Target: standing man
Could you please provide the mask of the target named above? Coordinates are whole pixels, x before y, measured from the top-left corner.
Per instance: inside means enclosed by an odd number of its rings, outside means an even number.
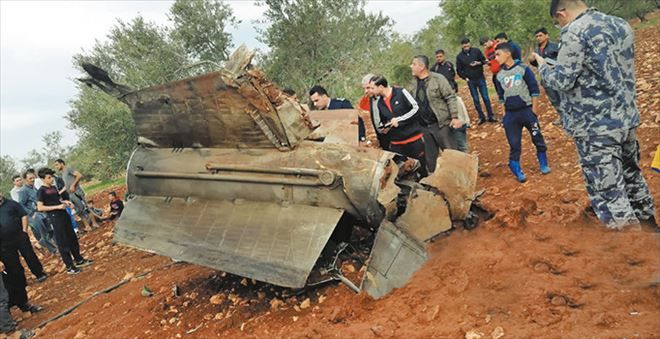
[[[543,26],[535,31],[535,37],[537,41],[537,45],[535,47],[534,52],[543,57],[546,61],[550,58],[553,62],[557,59],[559,48],[557,44],[549,40],[548,31]],[[561,120],[559,112],[560,106],[559,92],[545,85],[543,79],[541,79],[541,84],[544,88],[549,101],[555,109],[559,117],[552,123],[555,125],[561,125]],[[539,67],[533,56],[530,56],[530,63],[532,66]]]
[[[496,40],[497,44],[506,43],[508,43],[512,50],[512,56],[514,60],[521,60],[522,55],[522,51],[519,45],[514,42],[508,38],[507,34],[505,32],[501,32],[496,35],[494,39]]]
[[[28,170],[24,174],[24,179],[25,183],[19,192],[19,203],[25,210],[28,216],[28,222],[35,238],[43,248],[47,249],[49,253],[53,254],[57,252],[57,250],[52,237],[49,225],[47,222],[45,214],[37,211],[37,191],[38,191],[34,185],[36,176],[33,171]]]
[[[3,279],[0,279],[0,333],[5,334],[12,332],[16,329],[17,323],[12,317],[9,311],[9,295],[6,288],[5,288]],[[5,268],[4,264],[0,260],[0,272],[4,272]]]
[[[474,105],[479,116],[478,125],[482,124],[487,121],[492,122],[498,122],[494,117],[483,72],[483,68],[488,62],[479,49],[471,47],[470,41],[467,37],[461,41],[462,47],[462,51],[457,55],[456,62],[456,67],[459,77],[467,81]],[[487,120],[482,110],[479,100],[480,93],[488,114]]]
[[[4,199],[3,193],[0,192],[0,259],[4,265],[5,270],[2,278],[9,295],[9,309],[13,306],[17,306],[24,312],[28,312],[36,313],[43,309],[39,306],[29,304],[27,294],[25,289],[26,285],[24,270],[17,253],[17,247],[22,247],[26,244],[31,250],[31,246],[25,232],[28,226],[27,216],[25,210],[17,203],[13,201]],[[42,270],[43,279],[38,281],[45,281],[45,275]],[[32,250],[32,256],[38,261]],[[27,256],[26,261],[31,260]]]
[[[12,182],[14,186],[11,190],[10,193],[11,199],[17,202],[18,202],[19,196],[19,191],[23,185],[23,180],[21,176],[19,175],[14,175],[12,178]]]
[[[370,91],[379,97],[377,104],[381,126],[379,126],[379,132],[388,135],[390,143],[390,151],[412,158],[419,160],[422,167],[421,172],[423,176],[427,175],[427,168],[425,156],[425,148],[422,129],[417,116],[419,108],[418,104],[406,89],[398,87],[390,87],[386,78],[381,75],[375,75],[370,82]]]
[[[488,65],[490,70],[492,74],[492,82],[495,87],[496,84],[496,76],[500,69],[500,65],[496,58],[495,53],[495,49],[499,43],[491,39],[486,36],[482,36],[480,40],[481,45],[484,47],[484,52],[485,56],[488,61]]]
[[[445,51],[439,48],[435,53],[436,63],[431,67],[430,71],[436,73],[443,75],[447,80],[451,86],[455,93],[459,90],[455,79],[456,74],[454,66],[451,62],[446,60],[445,55]]]
[[[634,33],[627,21],[618,17],[606,15],[588,6],[581,0],[551,0],[550,14],[561,29],[561,46],[555,66],[549,66],[541,55],[534,53],[541,75],[546,85],[560,92],[561,118],[565,130],[574,138],[588,194],[594,211],[602,223],[609,228],[620,229],[627,225],[642,223],[651,225],[657,229],[654,202],[639,167],[639,147],[635,131],[641,120],[635,101]]]
[[[316,84],[309,91],[310,98],[315,108],[320,110],[349,109],[353,109],[352,104],[347,100],[343,98],[330,98],[325,88]],[[361,143],[366,141],[366,134],[364,122],[361,117],[358,116],[358,134],[359,142]]]
[[[62,173],[62,178],[64,181],[66,191],[69,195],[70,200],[74,205],[75,210],[77,214],[81,219],[85,230],[89,230],[93,228],[97,228],[99,226],[95,219],[90,217],[86,206],[85,193],[79,183],[83,176],[81,173],[71,166],[66,166],[64,159],[57,159],[54,163],[55,168]],[[91,220],[92,226],[89,225]]]
[[[378,97],[373,93],[369,84],[374,75],[375,74],[369,73],[362,78],[361,84],[364,94],[359,103],[359,107],[360,109],[369,113],[370,119],[376,135],[380,148],[384,150],[389,150],[389,140],[387,134],[380,133],[380,128],[382,128],[382,124],[380,120],[380,116],[377,105]]]
[[[458,118],[458,111],[455,92],[445,77],[439,74],[430,72],[428,68],[429,60],[425,55],[417,55],[412,59],[411,68],[412,74],[414,78],[411,86],[413,95],[419,106],[419,117],[424,135],[424,139],[427,168],[429,172],[434,172],[440,150],[457,148],[451,129],[463,127],[463,123]]]

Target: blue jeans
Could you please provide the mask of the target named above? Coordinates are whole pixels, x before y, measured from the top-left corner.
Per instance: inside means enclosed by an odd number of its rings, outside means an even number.
[[[483,78],[476,80],[468,80],[467,82],[473,101],[474,105],[481,120],[486,120],[486,117],[485,117],[479,101],[479,93],[480,93],[486,107],[489,119],[493,119],[493,113],[491,105],[489,98],[488,91],[485,79]]]
[[[36,213],[28,216],[29,225],[32,230],[32,232],[36,239],[42,247],[46,248],[50,253],[56,253],[56,247],[53,241],[49,226],[45,217],[43,213]]]
[[[457,129],[451,128],[452,133],[457,145],[457,149],[462,152],[467,153],[468,153],[467,137],[466,132],[468,127],[467,126],[463,126],[463,127]]]

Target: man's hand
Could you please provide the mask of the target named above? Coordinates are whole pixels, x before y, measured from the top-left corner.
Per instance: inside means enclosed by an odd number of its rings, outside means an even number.
[[[4,263],[0,262],[0,271],[5,271],[5,267]]]
[[[539,67],[544,64],[545,64],[545,62],[544,58],[537,53],[533,51],[532,56],[536,61]]]
[[[458,129],[464,126],[464,123],[459,119],[455,118],[451,120],[450,125],[452,128],[457,129]]]
[[[397,118],[392,118],[389,123],[392,127],[398,127],[399,123]]]
[[[76,192],[75,191],[75,185],[71,185],[69,188],[69,192],[72,193]]]

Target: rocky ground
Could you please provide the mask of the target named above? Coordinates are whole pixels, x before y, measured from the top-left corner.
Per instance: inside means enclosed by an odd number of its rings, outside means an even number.
[[[496,216],[472,231],[457,229],[430,244],[431,258],[406,286],[379,300],[355,294],[342,285],[332,285],[295,295],[291,291],[186,263],[176,263],[167,258],[113,244],[111,223],[80,237],[84,256],[97,261],[77,276],[66,275],[58,257],[43,259],[50,279],[40,284],[28,277],[30,300],[45,307],[43,312],[33,315],[13,311],[22,328],[34,329],[39,338],[165,338],[230,336],[235,337],[443,337],[459,338],[544,337],[556,338],[577,337],[657,337],[660,333],[660,240],[657,234],[640,231],[615,232],[606,229],[584,211],[588,203],[573,143],[558,127],[549,123],[557,118],[549,103],[543,97],[539,116],[549,150],[552,173],[541,177],[529,137],[524,139],[522,163],[528,176],[527,183],[518,184],[507,168],[507,144],[502,127],[498,123],[475,126],[468,131],[471,151],[480,157],[479,187],[486,189],[481,201]],[[660,175],[650,170],[651,158],[660,140],[660,70],[653,62],[660,54],[660,25],[636,31],[638,100],[643,122],[638,131],[641,148],[641,165],[656,202],[660,202]],[[472,114],[474,110],[465,88],[460,92]],[[351,264],[342,267],[348,275],[360,273]],[[81,302],[80,306],[58,319],[52,319]],[[104,193],[96,197],[97,205],[106,204]]]

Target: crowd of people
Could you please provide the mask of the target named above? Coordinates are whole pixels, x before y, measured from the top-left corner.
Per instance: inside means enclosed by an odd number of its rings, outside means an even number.
[[[59,159],[54,162],[54,166],[60,173],[59,177],[53,169],[45,167],[38,170],[28,169],[21,174],[12,177],[13,186],[8,200],[0,191],[0,267],[2,274],[0,281],[0,333],[12,332],[16,326],[9,311],[14,305],[24,312],[40,312],[42,307],[29,303],[26,288],[27,282],[20,258],[22,256],[37,283],[45,281],[48,277],[34,248],[41,249],[46,257],[58,252],[68,274],[73,275],[81,272],[81,268],[93,264],[93,260],[87,259],[81,255],[77,234],[94,229],[102,222],[120,217],[124,204],[114,191],[109,193],[110,203],[108,212],[96,209],[85,201],[85,193],[80,184],[83,175],[63,160]]]
[[[364,94],[359,103],[359,108],[368,112],[380,147],[418,160],[423,168],[422,175],[434,172],[438,154],[447,148],[468,152],[466,133],[470,120],[458,92],[457,76],[466,81],[478,118],[477,125],[499,122],[489,97],[484,68],[488,68],[504,114],[502,123],[509,146],[509,168],[517,181],[524,183],[527,179],[520,162],[522,130],[527,130],[535,147],[540,173],[544,175],[551,172],[546,145],[538,119],[538,99],[542,87],[559,118],[552,123],[561,126],[575,141],[592,212],[609,228],[620,229],[627,225],[647,224],[657,231],[654,202],[641,172],[636,129],[641,121],[635,101],[634,34],[629,24],[621,18],[604,14],[588,6],[581,0],[550,0],[550,14],[561,33],[560,44],[550,41],[547,29],[542,27],[530,33],[538,41],[534,50],[524,61],[521,48],[502,31],[492,38],[485,36],[479,39],[484,51],[472,46],[470,38],[463,38],[455,66],[447,60],[444,49],[438,49],[435,54],[436,64],[430,65],[428,56],[420,55],[412,57],[411,66],[413,81],[408,87],[393,86],[383,75],[371,74],[364,76],[362,83]],[[330,98],[323,87],[316,85],[309,91],[310,99],[316,109],[352,108],[350,101]],[[359,140],[364,142],[365,130],[364,123],[360,119]],[[529,65],[537,68],[538,77]]]

